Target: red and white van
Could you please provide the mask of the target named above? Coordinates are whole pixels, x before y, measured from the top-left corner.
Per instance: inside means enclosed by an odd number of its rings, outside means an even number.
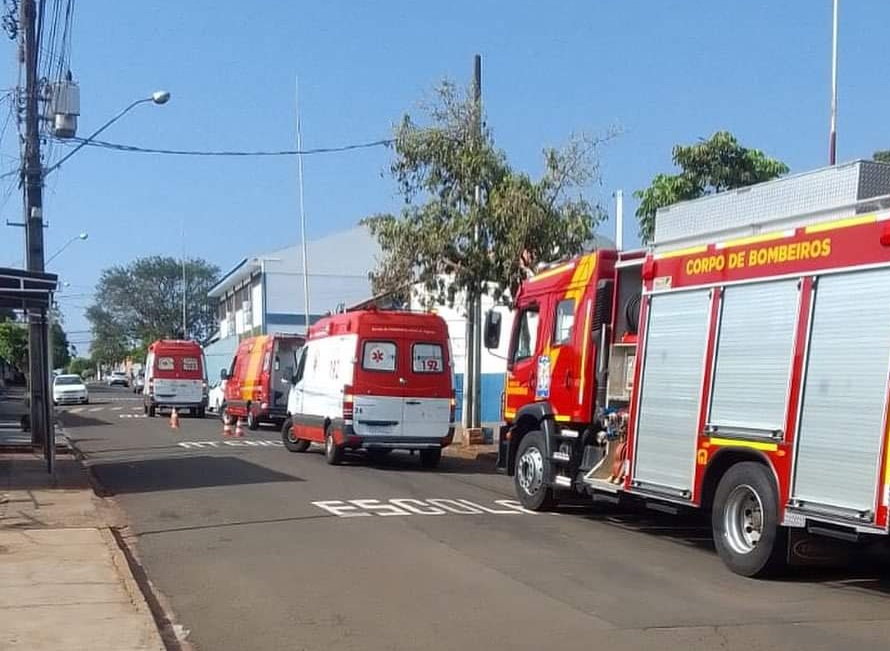
[[[230,423],[238,418],[246,418],[249,429],[256,430],[261,422],[274,422],[279,428],[287,417],[287,403],[296,366],[296,355],[305,342],[304,337],[291,334],[272,334],[248,338],[240,342],[228,371],[223,370],[220,375],[225,384],[222,417]]]
[[[440,459],[442,449],[452,443],[454,412],[453,372],[446,324],[441,317],[431,314],[369,309],[333,315],[321,320],[310,328],[307,344],[301,349],[288,403],[288,417],[282,428],[283,443],[291,452],[304,452],[314,442],[324,442],[327,461],[332,464],[340,463],[346,450],[364,449],[371,453],[383,454],[394,449],[419,450],[422,466],[435,467]]]
[[[150,417],[154,417],[158,409],[190,410],[191,414],[203,418],[206,410],[208,389],[205,371],[205,362],[202,348],[197,342],[189,340],[157,340],[149,346],[145,364],[145,384],[143,392],[144,411]]]

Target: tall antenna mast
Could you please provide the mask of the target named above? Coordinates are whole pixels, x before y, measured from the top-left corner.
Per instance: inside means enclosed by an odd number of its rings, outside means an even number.
[[[297,139],[299,182],[300,228],[301,233],[302,255],[304,302],[304,323],[307,336],[310,323],[310,304],[308,260],[308,244],[306,236],[306,225],[304,205],[303,160],[303,150],[299,95],[299,79],[297,75],[295,82],[295,102],[297,126]]]

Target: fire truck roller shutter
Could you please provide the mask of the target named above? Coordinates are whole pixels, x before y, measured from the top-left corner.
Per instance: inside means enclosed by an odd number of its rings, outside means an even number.
[[[643,377],[639,390],[639,399],[634,479],[641,483],[687,496],[691,490],[694,478],[694,468],[689,460],[695,456],[701,382],[706,352],[707,334],[710,317],[710,290],[705,289],[658,294],[649,298],[648,322],[643,351]]]
[[[819,508],[858,514],[869,520],[875,505],[884,431],[885,406],[890,348],[890,268],[826,275],[818,278],[815,289],[807,368],[803,382],[801,413],[797,442],[798,446],[792,498]]]

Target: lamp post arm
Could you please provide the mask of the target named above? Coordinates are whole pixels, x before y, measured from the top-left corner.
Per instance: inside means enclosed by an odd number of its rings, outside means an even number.
[[[44,177],[57,169],[81,149],[92,141],[96,137],[131,110],[140,104],[154,101],[151,98],[143,98],[133,102],[109,120],[88,137],[80,142],[75,148],[54,164],[44,170]]]
[[[55,258],[61,253],[72,243],[80,238],[80,236],[75,236],[70,239],[57,251],[45,261],[45,266],[47,265]]]

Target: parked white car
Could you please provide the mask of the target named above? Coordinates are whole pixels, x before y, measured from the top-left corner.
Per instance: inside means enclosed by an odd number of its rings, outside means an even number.
[[[62,374],[55,377],[53,381],[53,401],[55,405],[66,404],[89,404],[89,395],[88,390],[84,382],[79,375],[69,374]]]
[[[207,409],[215,413],[220,413],[225,401],[225,380],[217,380],[211,387],[208,393],[208,402]]]

